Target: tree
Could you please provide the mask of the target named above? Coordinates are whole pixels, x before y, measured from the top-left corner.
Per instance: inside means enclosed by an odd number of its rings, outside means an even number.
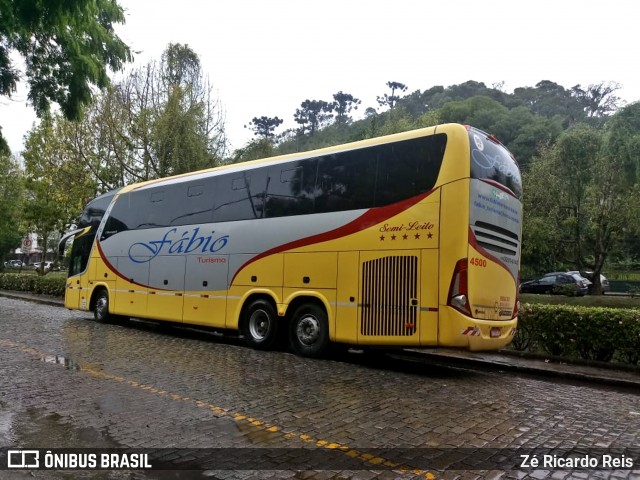
[[[349,114],[352,109],[356,110],[361,101],[350,94],[340,91],[333,95],[334,100],[333,105],[333,109],[336,113],[336,124],[343,125],[349,123],[351,120]]]
[[[283,120],[277,117],[269,117],[263,116],[261,117],[254,117],[249,124],[254,132],[254,135],[259,136],[266,140],[267,139],[273,139],[275,136],[274,130],[283,123]]]
[[[622,153],[640,145],[638,134],[625,136],[620,150],[617,136],[640,118],[640,106],[633,111],[625,110],[612,118],[606,129],[601,129],[579,125],[565,132],[533,162],[531,170],[524,180],[525,186],[524,209],[526,213],[524,228],[523,263],[535,262],[540,258],[539,254],[548,255],[543,249],[536,251],[531,246],[547,244],[547,250],[552,246],[555,270],[562,266],[580,270],[587,268],[594,271],[594,293],[601,293],[600,274],[610,254],[624,237],[624,232],[631,228],[639,229],[634,209],[629,207],[638,204],[637,193],[639,189],[637,178],[626,174],[627,161]]]
[[[23,58],[26,66],[25,76],[29,85],[28,98],[39,117],[48,111],[50,102],[56,102],[65,116],[70,119],[80,119],[82,108],[92,99],[92,87],[105,88],[108,84],[107,68],[116,71],[122,69],[123,63],[131,60],[130,50],[114,31],[114,24],[123,24],[125,20],[122,8],[113,0],[80,0],[68,1],[60,0],[34,1],[4,0],[2,4],[2,13],[0,17],[0,95],[11,97],[23,75],[13,62],[16,53]]]
[[[276,152],[272,140],[267,138],[253,140],[243,147],[236,150],[231,160],[231,163],[239,163],[252,160],[267,158],[276,155]]]
[[[614,93],[621,88],[619,84],[615,82],[602,82],[597,84],[591,84],[584,89],[579,85],[574,86],[571,90],[574,96],[578,98],[580,102],[584,105],[584,110],[589,118],[605,116],[615,111],[618,107],[621,101]]]
[[[11,250],[19,247],[23,231],[21,223],[24,190],[23,183],[23,179],[16,161],[12,157],[5,152],[0,154],[0,269],[2,269],[5,261],[6,255]]]
[[[84,119],[75,126],[75,131],[67,137],[74,152],[84,163],[98,181],[98,191],[103,192],[131,183],[212,167],[220,163],[226,151],[226,140],[223,117],[218,102],[212,98],[212,87],[202,73],[198,56],[186,45],[170,44],[165,51],[160,62],[153,61],[129,74],[125,79],[105,90],[88,109]]]
[[[381,107],[388,106],[392,110],[401,96],[396,95],[396,91],[401,92],[406,91],[408,87],[406,85],[399,82],[389,81],[385,84],[391,89],[391,96],[386,93],[382,96],[378,96],[377,101]]]
[[[563,124],[563,128],[568,128],[577,123],[584,121],[586,117],[583,103],[573,95],[571,90],[566,89],[554,82],[547,80],[543,80],[534,87],[523,87],[515,89],[512,100],[515,105],[523,105],[530,109],[533,113],[550,118],[558,115],[562,120]]]
[[[24,159],[26,197],[24,207],[24,218],[28,230],[39,235],[44,255],[52,246],[50,242],[53,237],[68,230],[78,217],[85,203],[95,195],[96,189],[95,181],[89,176],[85,167],[77,162],[77,158],[70,149],[65,130],[69,128],[70,122],[58,115],[54,116],[46,115],[37,127],[31,130],[27,136],[24,150],[22,154]],[[44,274],[44,262],[41,262],[40,274]]]
[[[301,125],[302,134],[307,132],[311,135],[314,135],[322,125],[332,117],[331,113],[333,109],[333,104],[320,100],[306,100],[301,103],[301,108],[297,109],[294,115],[294,120]]]

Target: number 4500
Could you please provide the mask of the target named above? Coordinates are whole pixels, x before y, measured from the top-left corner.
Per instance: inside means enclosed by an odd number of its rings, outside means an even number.
[[[487,263],[485,259],[475,258],[471,258],[469,261],[470,264],[473,265],[480,267],[486,267],[487,265]]]

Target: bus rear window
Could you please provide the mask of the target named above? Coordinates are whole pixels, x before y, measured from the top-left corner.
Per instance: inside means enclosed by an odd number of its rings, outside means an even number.
[[[508,150],[487,134],[472,127],[469,131],[471,154],[471,178],[475,178],[483,180],[490,180],[499,184],[511,191],[516,198],[520,199],[522,194],[522,184],[520,172],[517,163]]]

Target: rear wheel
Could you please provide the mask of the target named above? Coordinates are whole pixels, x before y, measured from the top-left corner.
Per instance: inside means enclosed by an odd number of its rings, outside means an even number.
[[[319,357],[324,353],[329,343],[328,319],[325,310],[321,307],[315,304],[304,304],[295,311],[292,318],[290,329],[290,345],[294,352],[303,356],[312,357]]]
[[[243,320],[241,331],[247,344],[253,348],[266,350],[274,347],[277,341],[278,319],[275,309],[270,302],[262,299],[253,301],[246,309]]]

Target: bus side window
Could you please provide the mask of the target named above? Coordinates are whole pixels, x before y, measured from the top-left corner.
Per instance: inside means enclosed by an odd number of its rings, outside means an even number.
[[[319,157],[319,162],[317,186],[317,195],[315,201],[315,212],[320,213],[369,208],[373,205],[373,196],[375,181],[375,153],[372,147]]]
[[[136,208],[132,207],[132,192],[122,194],[117,198],[108,218],[100,239],[104,240],[117,233],[128,230],[135,229],[138,227],[140,213],[143,213],[140,207]],[[140,199],[133,198],[133,205]]]
[[[284,165],[276,165],[269,167],[269,177],[266,196],[265,217],[275,217],[310,214],[314,212],[315,185],[317,169],[317,160],[313,158]]]
[[[395,203],[429,191],[435,185],[443,159],[446,142],[446,135],[440,134],[379,146],[378,165],[375,202],[376,206],[383,206]]]
[[[220,222],[264,218],[264,199],[267,186],[267,167],[262,167],[248,172],[244,171],[226,174],[219,176],[215,196],[215,206],[213,214],[213,222]]]
[[[215,184],[216,178],[212,178],[202,179],[186,182],[177,185],[178,189],[175,205],[175,209],[172,211],[170,224],[174,226],[194,224],[207,223],[212,221],[212,213],[214,201]]]

